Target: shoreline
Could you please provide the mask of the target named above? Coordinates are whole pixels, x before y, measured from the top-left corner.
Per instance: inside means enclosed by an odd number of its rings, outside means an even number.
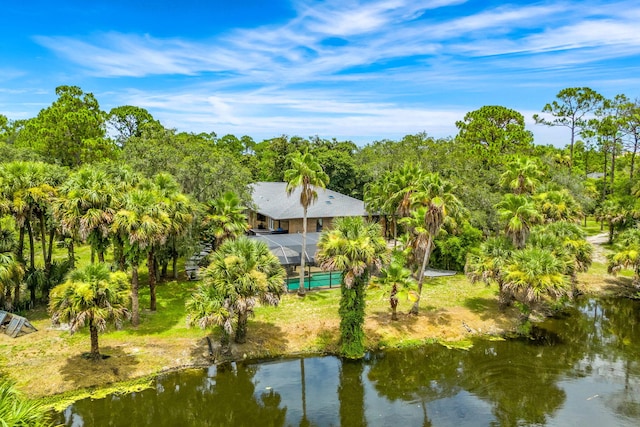
[[[150,387],[155,377],[178,370],[203,368],[221,362],[210,358],[206,337],[216,338],[212,331],[186,327],[185,317],[173,320],[172,329],[145,331],[143,327],[110,332],[100,336],[101,352],[109,357],[97,363],[84,359],[81,352],[89,350],[88,330],[70,336],[68,332],[48,328],[49,319],[42,310],[32,321],[39,331],[14,339],[4,336],[0,337],[0,359],[4,372],[27,397],[40,400],[53,409],[62,410],[74,401],[87,397],[99,398],[109,394],[135,391]],[[387,301],[381,301],[374,295],[368,296],[365,329],[368,351],[417,346],[432,343],[464,348],[472,338],[502,337],[517,330],[519,313],[512,308],[502,312],[498,311],[494,288],[471,284],[460,274],[456,279],[438,280],[424,288],[420,315],[408,315],[409,302],[399,312],[399,320],[391,322]],[[339,319],[337,313],[338,291],[332,290],[312,293],[301,299],[294,294],[287,295],[279,308],[262,307],[250,321],[246,344],[233,344],[231,361],[254,361],[311,355],[336,355]],[[602,265],[580,277],[580,289],[586,295],[597,297],[622,296],[631,291],[628,278],[603,276]],[[149,327],[163,315],[144,311],[142,320]],[[174,286],[185,286],[181,281]],[[167,286],[165,291],[171,293],[171,288]]]

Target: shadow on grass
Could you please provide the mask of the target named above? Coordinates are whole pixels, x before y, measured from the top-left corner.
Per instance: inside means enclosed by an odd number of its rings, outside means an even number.
[[[225,356],[222,351],[221,342],[222,333],[219,326],[208,332],[207,336],[197,341],[197,345],[192,349],[191,354],[192,360],[199,365],[203,365],[231,360],[240,360],[246,358],[265,358],[279,356],[286,352],[289,343],[281,328],[271,323],[258,321],[249,321],[245,343],[236,343],[232,336],[231,347],[231,356]],[[208,337],[211,343],[211,348],[206,338]]]
[[[636,298],[640,292],[640,288],[633,286],[633,277],[616,276],[618,277],[608,277],[603,280],[604,284],[603,289],[607,292],[617,296],[629,298]]]
[[[391,327],[399,332],[414,332],[414,326],[418,320],[418,316],[412,315],[405,311],[398,311],[397,314],[398,320],[391,320],[391,312],[390,311],[377,311],[367,316],[367,317],[375,320],[379,324]]]
[[[195,288],[197,282],[186,282],[171,281],[158,283],[156,287],[156,311],[150,311],[149,308],[150,299],[148,286],[145,286],[140,289],[139,301],[140,311],[140,325],[136,328],[132,327],[130,323],[124,325],[124,329],[128,332],[135,335],[144,335],[163,332],[171,329],[183,322],[186,314],[185,305],[186,301],[192,294]]]
[[[499,309],[497,297],[493,298],[471,297],[473,298],[468,298],[463,301],[463,305],[470,310],[475,313],[479,315],[481,319],[485,320],[489,318],[494,318],[502,313]]]
[[[311,302],[317,302],[326,300],[331,297],[330,296],[327,292],[323,292],[328,290],[330,289],[321,289],[323,290],[307,291],[307,292],[303,298]],[[295,292],[291,292],[292,295],[295,295]]]
[[[76,388],[100,386],[105,384],[127,380],[133,377],[134,368],[139,362],[135,356],[125,353],[121,347],[104,347],[99,350],[104,359],[95,361],[89,359],[83,354],[79,354],[68,358],[65,364],[61,369],[61,373],[65,381],[72,382]]]

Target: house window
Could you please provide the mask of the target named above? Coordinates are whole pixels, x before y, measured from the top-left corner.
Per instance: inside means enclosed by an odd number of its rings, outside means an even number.
[[[316,232],[321,232],[323,229],[323,218],[318,218],[316,222]]]

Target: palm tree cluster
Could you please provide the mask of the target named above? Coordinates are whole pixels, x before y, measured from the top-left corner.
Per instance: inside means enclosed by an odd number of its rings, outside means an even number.
[[[592,260],[593,248],[585,239],[585,234],[577,224],[583,215],[576,202],[567,191],[557,187],[538,188],[542,167],[529,159],[515,158],[502,176],[501,183],[515,192],[506,193],[496,207],[504,225],[503,234],[486,240],[479,249],[468,255],[465,272],[472,281],[482,281],[488,284],[496,283],[498,287],[500,306],[504,308],[516,301],[527,319],[532,309],[554,300],[560,300],[571,297],[577,293],[577,273],[588,270]]]
[[[459,200],[454,194],[455,190],[451,183],[436,173],[428,173],[413,165],[405,165],[397,170],[385,173],[377,180],[369,184],[365,192],[365,204],[370,212],[379,214],[393,231],[394,245],[398,237],[398,231],[402,226],[405,233],[402,239],[407,250],[407,265],[413,272],[417,282],[416,298],[411,313],[417,314],[426,271],[435,246],[435,240],[445,226],[449,232],[455,232],[465,220],[465,212]]]
[[[160,173],[151,178],[146,178],[126,168],[108,164],[83,167],[73,171],[39,162],[24,162],[18,161],[0,164],[0,301],[2,308],[12,310],[24,305],[24,288],[29,289],[31,306],[39,301],[47,303],[54,319],[70,322],[72,332],[85,325],[90,328],[93,358],[98,358],[97,333],[104,329],[108,320],[130,318],[134,327],[140,323],[139,287],[139,266],[146,262],[148,272],[149,310],[157,310],[156,285],[159,278],[166,276],[168,264],[172,263],[173,277],[177,279],[177,262],[179,257],[193,252],[200,239],[213,240],[219,244],[246,231],[248,224],[237,195],[227,193],[203,206],[182,193],[176,180],[168,173]],[[91,250],[91,266],[77,271],[75,249],[78,244],[87,244]],[[66,247],[67,259],[53,260],[55,246]],[[130,286],[123,288],[123,279],[127,270],[131,273]],[[111,270],[117,270],[120,275],[114,276]]]
[[[632,285],[636,288],[640,289],[640,230],[637,228],[632,228],[621,233],[615,246],[615,250],[608,256],[608,272],[616,276],[622,269],[631,269],[633,272]]]

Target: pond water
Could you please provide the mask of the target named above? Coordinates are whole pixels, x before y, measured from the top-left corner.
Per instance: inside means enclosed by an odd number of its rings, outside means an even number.
[[[186,370],[158,377],[154,388],[140,392],[79,401],[57,415],[57,422],[67,426],[412,426],[640,426],[640,304],[634,300],[582,300],[557,318],[547,320],[534,330],[535,339],[515,339],[503,341],[476,340],[470,350],[448,349],[439,345],[428,345],[417,349],[389,351],[370,354],[361,362],[344,362],[334,357],[312,357],[256,363],[236,363],[226,366]]]

